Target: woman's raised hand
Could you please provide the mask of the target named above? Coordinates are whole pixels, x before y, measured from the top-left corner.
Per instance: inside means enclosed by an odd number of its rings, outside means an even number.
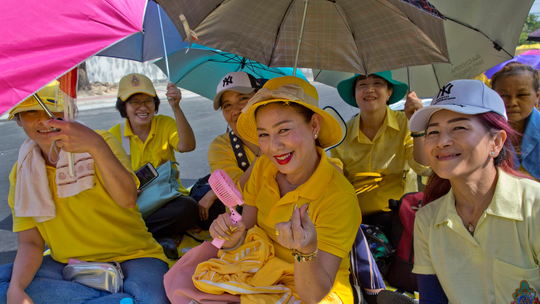
[[[414,91],[409,93],[408,93],[406,97],[406,101],[404,107],[404,111],[406,115],[407,119],[411,120],[410,119],[415,112],[415,111],[420,109],[423,107],[423,103],[421,99],[417,97],[416,93]]]
[[[174,108],[178,106],[180,101],[182,98],[181,90],[175,85],[171,82],[169,82],[167,86],[167,91],[166,95],[170,104],[172,108]]]
[[[52,132],[48,134],[49,139],[58,141],[55,144],[60,148],[67,152],[80,153],[88,152],[93,156],[102,149],[108,146],[104,139],[97,133],[83,124],[76,122],[69,122],[58,120],[50,119],[43,123],[45,127],[49,128],[52,127],[59,130],[56,132]]]
[[[225,239],[225,243],[223,244],[222,248],[228,248],[235,247],[240,240],[246,228],[245,224],[241,220],[235,224],[233,224],[230,218],[230,214],[225,213],[219,215],[212,223],[209,230],[212,237],[214,238]]]
[[[314,252],[317,248],[317,235],[315,227],[309,216],[308,208],[310,204],[305,204],[299,208],[296,206],[289,221],[276,224],[275,229],[278,241],[281,245],[287,248],[296,250],[304,254],[308,254]]]

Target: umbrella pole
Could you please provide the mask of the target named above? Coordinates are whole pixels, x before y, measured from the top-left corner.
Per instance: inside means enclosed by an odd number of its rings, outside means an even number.
[[[167,54],[166,46],[162,21],[160,10],[161,8],[159,4],[158,3],[157,7],[159,23],[160,23],[161,33],[163,44],[164,52],[164,56],[167,74],[168,81],[170,82],[170,74],[168,61]]]
[[[309,0],[304,0],[304,9],[300,32],[297,50],[295,60],[293,72],[293,76],[296,76],[296,73],[298,60],[303,34],[305,22]]]
[[[410,92],[412,91],[410,81],[410,76],[409,67],[407,67],[407,76],[408,84],[409,92]]]
[[[56,119],[54,115],[53,114],[44,103],[37,93],[36,93],[32,95],[34,96],[34,97],[38,103],[43,109],[51,119]],[[53,129],[52,126],[51,129]]]

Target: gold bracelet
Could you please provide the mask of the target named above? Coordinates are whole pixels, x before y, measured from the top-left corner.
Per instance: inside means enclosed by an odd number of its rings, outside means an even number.
[[[318,249],[318,247],[315,251],[309,254],[304,254],[294,249],[291,251],[293,251],[292,254],[298,262],[306,262],[311,260],[317,257]]]

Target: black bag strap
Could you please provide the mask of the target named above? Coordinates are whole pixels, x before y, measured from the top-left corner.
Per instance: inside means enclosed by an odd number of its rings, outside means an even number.
[[[250,165],[246,154],[244,148],[242,141],[236,136],[232,130],[229,133],[229,135],[232,147],[239,167],[245,172],[248,168]]]

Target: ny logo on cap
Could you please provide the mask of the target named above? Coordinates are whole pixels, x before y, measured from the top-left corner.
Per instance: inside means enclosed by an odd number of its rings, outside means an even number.
[[[223,80],[223,85],[224,87],[229,85],[233,83],[232,76],[227,76],[229,77],[225,77]]]
[[[451,94],[451,90],[453,86],[453,84],[452,83],[448,83],[448,84],[442,87],[439,92],[437,96],[437,98],[442,97],[446,94],[449,95]]]
[[[131,81],[132,86],[135,87],[139,86],[140,85],[140,81],[134,74]]]

